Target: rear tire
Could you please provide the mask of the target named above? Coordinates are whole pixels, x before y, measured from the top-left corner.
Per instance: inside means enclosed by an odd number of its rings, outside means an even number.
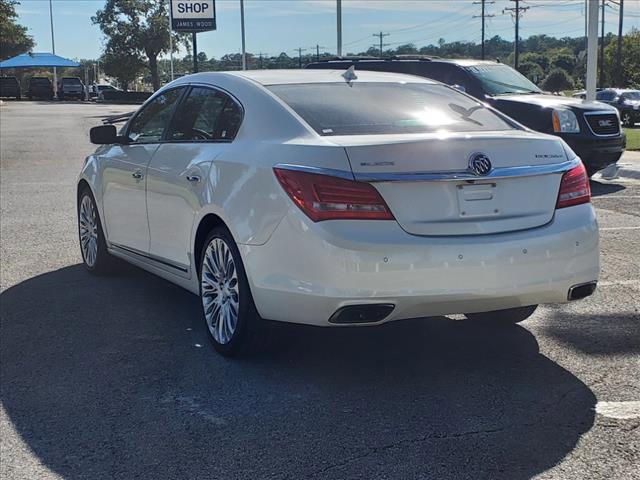
[[[201,252],[199,269],[200,293],[203,316],[209,333],[209,337],[216,351],[227,357],[250,353],[261,349],[270,335],[267,322],[260,318],[255,306],[239,251],[229,231],[223,227],[216,227],[208,235]]]
[[[78,197],[78,228],[79,238],[83,263],[88,272],[94,275],[105,275],[111,272],[114,266],[114,257],[108,252],[104,235],[96,205],[93,195],[88,188],[85,188]]]
[[[537,305],[533,305],[531,306],[519,307],[508,309],[485,312],[473,313],[466,313],[465,315],[469,320],[476,321],[499,324],[507,324],[518,323],[527,319],[535,312]]]
[[[622,114],[622,122],[624,127],[630,128],[634,126],[634,124],[631,113],[626,112]]]

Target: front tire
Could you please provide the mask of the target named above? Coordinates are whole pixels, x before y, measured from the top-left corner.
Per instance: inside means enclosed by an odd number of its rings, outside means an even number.
[[[255,307],[243,264],[239,251],[229,231],[223,227],[217,227],[210,232],[204,244],[200,257],[200,292],[203,314],[214,348],[223,356],[234,356],[241,353],[247,353],[255,349],[264,337],[264,322],[259,316]]]
[[[108,253],[105,239],[95,201],[90,191],[86,187],[80,195],[78,201],[78,226],[79,238],[83,263],[88,272],[95,275],[103,275],[108,273],[112,270],[114,258]]]
[[[631,113],[627,112],[626,112],[622,114],[622,122],[624,127],[630,128],[634,126],[634,124]]]
[[[465,316],[470,320],[498,324],[509,324],[518,323],[530,317],[535,311],[538,305],[533,305],[531,306],[519,307],[508,309],[485,312],[473,313],[466,313]]]

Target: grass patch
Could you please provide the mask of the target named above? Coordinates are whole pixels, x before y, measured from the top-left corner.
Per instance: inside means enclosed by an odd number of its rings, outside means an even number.
[[[640,150],[640,128],[625,128],[624,130],[627,136],[627,150]]]

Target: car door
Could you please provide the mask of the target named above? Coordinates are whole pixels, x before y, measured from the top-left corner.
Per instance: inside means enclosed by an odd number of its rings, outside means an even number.
[[[230,147],[242,119],[242,109],[238,102],[222,91],[207,86],[193,86],[187,94],[178,109],[165,136],[165,140],[154,154],[148,169],[147,184],[147,202],[150,236],[150,254],[183,275],[190,275],[191,234],[195,219],[204,201],[208,175],[212,162]]]
[[[165,92],[157,96],[142,108],[127,125],[125,134],[129,139],[129,143],[122,145],[113,145],[101,157],[103,167],[102,182],[104,221],[107,237],[111,245],[144,254],[148,253],[150,237],[147,217],[146,198],[146,174],[148,165],[161,140],[178,100],[184,91],[184,87]]]

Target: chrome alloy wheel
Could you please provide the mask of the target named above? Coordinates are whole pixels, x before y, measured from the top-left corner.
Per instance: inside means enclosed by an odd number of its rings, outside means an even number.
[[[202,264],[201,281],[201,295],[205,318],[210,332],[217,343],[224,344],[230,342],[237,328],[239,311],[239,288],[237,271],[231,250],[225,241],[220,238],[214,238],[207,247]]]
[[[93,202],[89,195],[84,195],[80,204],[79,219],[79,234],[82,253],[86,264],[91,268],[95,266],[97,258],[98,242],[98,227],[96,215],[96,210]]]

